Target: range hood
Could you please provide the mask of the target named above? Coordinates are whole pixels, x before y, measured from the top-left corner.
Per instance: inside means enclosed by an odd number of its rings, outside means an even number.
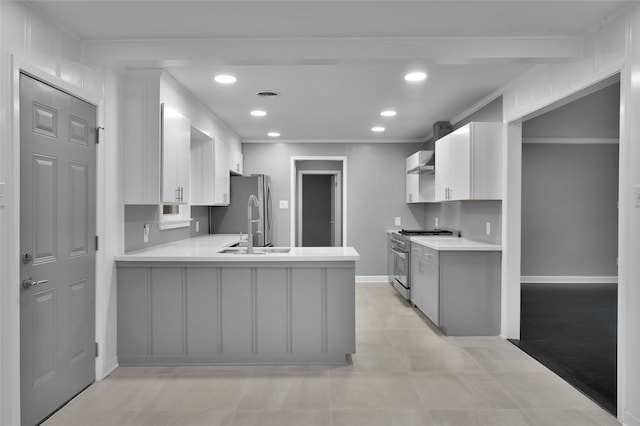
[[[432,162],[428,165],[429,161],[433,158],[434,151],[422,150],[424,151],[418,151],[410,157],[415,159],[413,163],[415,165],[407,170],[407,174],[420,174],[433,172],[435,168]]]

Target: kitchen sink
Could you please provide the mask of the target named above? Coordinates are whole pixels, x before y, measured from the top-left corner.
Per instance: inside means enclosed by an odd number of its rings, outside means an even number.
[[[292,248],[286,247],[254,247],[252,254],[258,255],[267,254],[285,254],[290,252]],[[223,254],[228,254],[245,255],[249,254],[247,247],[228,247],[217,252]]]

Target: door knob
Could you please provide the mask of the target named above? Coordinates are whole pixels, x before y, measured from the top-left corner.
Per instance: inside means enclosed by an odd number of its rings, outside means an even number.
[[[37,281],[32,279],[30,276],[22,280],[22,285],[24,289],[28,289],[33,287],[47,283],[48,283],[49,280],[41,280]]]

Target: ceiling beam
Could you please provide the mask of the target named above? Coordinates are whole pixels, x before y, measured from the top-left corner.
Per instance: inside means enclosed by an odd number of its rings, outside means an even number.
[[[172,66],[204,64],[249,65],[378,63],[404,61],[423,61],[441,64],[512,63],[551,63],[577,60],[582,55],[582,39],[578,37],[475,37],[438,38],[411,37],[407,38],[280,38],[131,40],[91,40],[83,42],[83,55],[88,62],[106,65],[145,66]]]

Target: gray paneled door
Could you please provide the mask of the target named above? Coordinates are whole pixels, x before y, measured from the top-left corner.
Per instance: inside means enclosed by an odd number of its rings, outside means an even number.
[[[20,315],[21,404],[22,426],[31,426],[39,422],[95,380],[95,218],[96,110],[94,106],[21,73],[20,80],[20,125],[21,145],[20,184],[21,282],[15,284],[21,287]]]

